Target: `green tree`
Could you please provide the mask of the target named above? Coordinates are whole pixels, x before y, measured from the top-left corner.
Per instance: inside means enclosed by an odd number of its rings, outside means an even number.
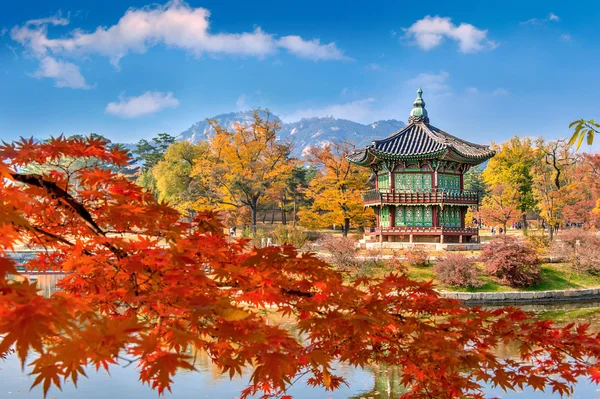
[[[176,138],[166,133],[161,133],[150,141],[143,139],[139,141],[133,153],[135,155],[134,160],[139,166],[139,175],[136,183],[147,190],[156,194],[156,181],[152,172],[152,168],[162,159],[165,152],[170,145],[174,143]]]

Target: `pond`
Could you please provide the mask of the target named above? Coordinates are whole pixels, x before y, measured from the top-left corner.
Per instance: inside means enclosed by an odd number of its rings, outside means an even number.
[[[381,366],[358,369],[339,364],[336,367],[337,373],[345,377],[350,386],[341,388],[334,392],[328,392],[323,389],[307,387],[301,379],[291,389],[289,394],[298,399],[387,399],[398,398],[404,391],[398,383],[399,375],[398,369]],[[111,368],[109,376],[105,371],[85,370],[89,378],[79,380],[77,390],[69,382],[64,386],[62,392],[52,387],[47,398],[66,399],[90,399],[123,398],[134,399],[157,398],[157,393],[139,383],[135,366],[127,367],[118,366]],[[213,367],[208,357],[199,355],[197,363],[198,372],[181,372],[175,376],[171,394],[165,394],[166,399],[237,399],[241,390],[246,386],[250,373],[232,380],[226,375],[222,375],[217,368]],[[537,305],[525,308],[539,318],[551,318],[560,323],[571,321],[590,322],[595,331],[600,331],[600,302],[590,303],[548,305]],[[27,375],[28,371],[22,372],[20,364],[13,355],[5,361],[0,360],[0,398],[32,398],[39,399],[43,397],[41,388],[37,387],[29,391],[33,379]],[[560,398],[560,395],[538,392],[528,389],[521,392],[505,392],[500,389],[487,389],[486,398],[512,398],[523,399]],[[586,380],[580,380],[571,398],[591,399],[600,397],[600,388]],[[61,275],[41,275],[29,276],[36,281],[43,295],[48,296],[56,290],[55,285]],[[505,348],[502,355],[510,355],[510,348]]]

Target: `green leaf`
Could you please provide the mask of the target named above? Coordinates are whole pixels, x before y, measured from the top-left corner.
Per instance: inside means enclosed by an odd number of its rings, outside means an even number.
[[[592,145],[593,143],[595,132],[592,130],[590,130],[587,135],[587,143],[588,145]]]
[[[578,136],[578,134],[577,133],[573,133],[573,134],[568,143],[569,146],[573,145],[575,142]]]
[[[569,128],[573,128],[575,125],[580,124],[581,124],[583,120],[577,120],[572,122],[571,122],[569,126]]]
[[[583,131],[579,136],[579,138],[576,149],[579,150],[580,147],[582,143],[585,136],[585,134]]]

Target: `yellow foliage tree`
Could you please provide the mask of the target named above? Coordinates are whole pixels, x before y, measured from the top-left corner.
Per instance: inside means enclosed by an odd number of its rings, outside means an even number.
[[[350,143],[331,143],[321,147],[312,147],[307,156],[307,162],[318,168],[317,174],[310,184],[307,195],[313,202],[312,206],[299,212],[300,223],[312,228],[322,228],[337,224],[342,225],[344,237],[348,234],[351,223],[362,224],[373,220],[374,216],[372,210],[364,210],[360,192],[367,189],[367,181],[369,177],[369,169],[357,167],[346,160],[346,155],[350,153],[354,148]]]
[[[268,111],[264,113],[266,117],[261,116],[261,112],[257,109],[253,115],[253,122],[249,125],[235,124],[232,131],[220,126],[214,119],[209,121],[216,134],[209,140],[207,155],[196,162],[192,171],[192,177],[203,185],[195,204],[196,207],[212,205],[220,209],[236,213],[245,209],[250,211],[250,219],[253,229],[255,228],[259,203],[269,195],[281,189],[281,184],[289,178],[297,161],[291,157],[291,144],[279,141],[275,133],[280,129],[279,120],[272,120]]]

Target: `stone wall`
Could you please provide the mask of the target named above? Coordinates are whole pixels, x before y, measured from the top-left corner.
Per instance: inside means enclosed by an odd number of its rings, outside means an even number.
[[[446,298],[457,299],[467,304],[512,304],[535,303],[569,302],[584,301],[592,301],[596,299],[600,299],[600,288],[589,288],[585,289],[562,290],[548,291],[524,292],[480,292],[476,293],[462,292],[442,292],[441,295]]]

